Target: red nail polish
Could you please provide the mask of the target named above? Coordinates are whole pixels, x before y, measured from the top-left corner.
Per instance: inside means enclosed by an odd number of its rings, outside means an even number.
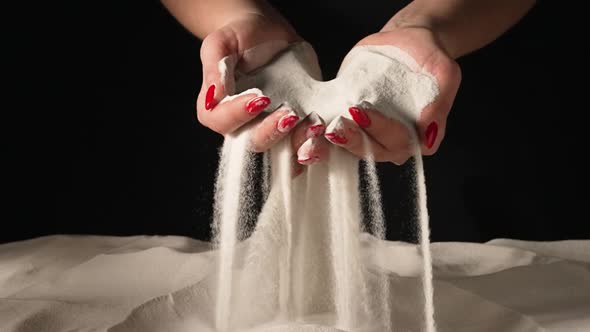
[[[306,133],[306,137],[309,138],[315,138],[320,136],[324,133],[325,127],[325,125],[321,124],[316,124],[318,125],[313,125],[308,127]]]
[[[253,99],[249,101],[246,105],[246,111],[249,113],[254,114],[258,113],[266,108],[270,103],[270,98],[269,98],[265,96],[261,96]]]
[[[431,122],[428,126],[425,133],[426,139],[426,145],[428,149],[432,148],[436,140],[437,135],[438,131],[438,126],[436,122]]]
[[[298,159],[298,163],[304,165],[310,165],[314,163],[315,163],[321,159],[317,156],[313,156],[306,159]]]
[[[326,133],[324,136],[331,142],[337,144],[345,144],[349,141],[343,136],[339,135],[335,133]]]
[[[295,115],[290,115],[285,117],[284,117],[279,121],[278,126],[278,130],[282,132],[284,132],[288,131],[293,128],[298,121],[299,120],[299,116]]]
[[[362,110],[357,107],[350,107],[349,109],[349,113],[350,113],[353,119],[360,127],[365,128],[369,127],[371,123],[371,121],[367,114]]]
[[[214,97],[215,93],[215,85],[213,84],[211,85],[210,85],[206,93],[205,104],[205,108],[206,110],[210,110],[214,108],[217,104],[217,102]]]

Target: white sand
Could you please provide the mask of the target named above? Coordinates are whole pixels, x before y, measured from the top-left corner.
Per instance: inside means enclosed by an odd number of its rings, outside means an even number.
[[[429,244],[424,175],[418,150],[415,171],[421,245],[382,241],[384,230],[377,179],[372,162],[367,163],[371,213],[365,220],[377,238],[361,232],[362,227],[358,183],[358,161],[342,149],[331,147],[330,162],[311,166],[292,182],[288,168],[293,152],[285,139],[266,156],[265,202],[253,235],[243,242],[243,223],[251,214],[248,191],[252,164],[250,154],[246,153],[247,129],[227,138],[223,148],[217,185],[214,229],[217,251],[210,244],[179,237],[49,237],[0,246],[0,331],[371,331],[433,331],[435,321],[440,331],[582,331],[590,329],[590,241],[569,241],[554,243],[535,243],[500,240],[487,244],[453,243]],[[408,57],[395,48],[366,47],[353,50],[345,60],[337,80],[319,83],[319,71],[308,61],[313,55],[303,44],[252,76],[243,76],[234,84],[238,93],[251,86],[259,87],[278,104],[286,101],[302,113],[316,112],[329,122],[346,115],[347,106],[369,101],[388,115],[412,123],[437,92],[431,76],[421,72]],[[225,73],[233,73],[231,59],[221,67]]]
[[[217,252],[208,250],[208,244],[183,237],[96,237],[52,236],[26,241],[0,245],[0,332],[93,331],[140,331],[144,332],[209,331],[214,300],[210,291],[217,272]],[[435,277],[435,302],[437,323],[440,331],[464,332],[483,331],[590,331],[590,241],[531,242],[506,240],[495,240],[486,244],[466,243],[432,243],[433,266]],[[361,241],[363,253],[371,263],[371,270],[387,271],[390,288],[396,296],[390,299],[396,331],[419,331],[417,317],[421,316],[421,263],[418,246],[399,242],[384,242],[379,247],[383,256],[391,258],[382,264],[373,260],[374,238],[364,234]],[[249,331],[338,331],[330,327],[330,317],[310,316],[298,324],[275,323],[264,328],[254,328]],[[261,290],[252,290],[249,296],[255,298]],[[244,247],[251,246],[253,242],[245,242]]]
[[[411,124],[416,120],[422,109],[432,101],[438,93],[438,88],[435,80],[430,74],[422,70],[411,57],[401,50],[391,46],[363,46],[353,48],[344,59],[336,79],[324,82],[316,60],[316,56],[311,46],[305,42],[291,45],[289,51],[282,54],[267,65],[247,75],[235,71],[233,58],[229,57],[222,60],[224,72],[235,73],[237,78],[235,82],[228,79],[227,83],[235,86],[236,95],[227,97],[223,101],[233,99],[238,95],[246,93],[257,93],[261,91],[271,99],[271,103],[266,109],[272,111],[285,102],[301,114],[318,113],[329,125],[338,115],[351,119],[347,111],[349,107],[367,101],[388,116],[401,118]]]
[[[216,291],[215,327],[220,331],[230,331],[277,319],[294,322],[308,315],[323,314],[334,317],[333,326],[349,331],[390,331],[396,328],[387,299],[391,297],[385,276],[378,271],[370,271],[360,249],[359,236],[365,220],[378,238],[383,238],[385,230],[378,185],[374,167],[368,168],[371,187],[371,218],[363,218],[360,204],[358,159],[336,145],[329,148],[330,159],[321,165],[313,165],[295,181],[291,180],[291,164],[294,153],[287,138],[270,150],[270,190],[253,237],[256,245],[249,248],[241,266],[235,256],[239,253],[234,248],[240,229],[240,220],[251,214],[245,201],[249,187],[247,165],[251,165],[252,156],[244,152],[251,128],[245,128],[226,136],[218,175],[215,229],[221,255]],[[242,74],[234,70],[235,58],[227,57],[219,66],[228,85],[234,87],[237,94],[226,98],[225,102],[245,93],[265,93],[273,102],[268,111],[288,105],[301,115],[314,112],[328,123],[327,132],[338,129],[343,117],[350,117],[347,107],[369,103],[388,116],[402,120],[411,130],[422,109],[434,99],[438,91],[434,78],[421,70],[407,54],[391,46],[355,47],[346,57],[336,79],[324,83],[315,62],[313,50],[307,43],[293,45],[267,65],[250,74]],[[423,314],[416,318],[424,321],[424,331],[435,332],[432,277],[425,181],[420,148],[416,145],[416,216],[423,266]],[[250,289],[265,290],[254,299],[247,296]],[[272,237],[258,235],[270,227]],[[235,83],[228,73],[235,73]],[[419,142],[414,132],[413,142]]]

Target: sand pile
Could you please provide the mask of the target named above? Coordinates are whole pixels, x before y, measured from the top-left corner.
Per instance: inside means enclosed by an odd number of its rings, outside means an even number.
[[[157,332],[212,331],[218,253],[210,248],[211,244],[181,237],[149,237],[52,236],[0,245],[0,332],[108,331]],[[460,332],[485,331],[585,331],[590,329],[590,241],[531,242],[508,240],[495,240],[488,243],[433,243],[431,247],[433,262],[436,322],[439,331]],[[361,237],[361,251],[371,271],[376,270],[386,274],[392,295],[389,300],[395,331],[420,331],[423,326],[422,288],[421,284],[422,264],[419,247],[410,243],[380,241],[365,233]],[[308,315],[303,322],[270,322],[237,331],[313,331],[334,332],[333,315]],[[244,291],[243,296],[251,296],[251,303],[257,303],[264,289]],[[375,246],[386,259],[384,266],[374,259]],[[249,239],[239,246],[245,252],[250,244]],[[240,262],[245,257],[238,255]]]

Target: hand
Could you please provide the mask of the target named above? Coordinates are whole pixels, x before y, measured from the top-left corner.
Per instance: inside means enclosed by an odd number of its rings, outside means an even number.
[[[197,101],[197,114],[199,122],[205,126],[223,135],[230,133],[248,123],[255,125],[252,136],[252,149],[257,152],[264,151],[290,132],[300,120],[299,116],[291,110],[285,108],[279,109],[264,118],[258,116],[271,101],[268,97],[254,93],[242,95],[222,103],[219,102],[229,94],[233,94],[231,84],[233,80],[234,67],[244,72],[248,72],[263,65],[290,43],[300,40],[292,28],[275,12],[271,10],[269,14],[247,13],[235,17],[228,23],[219,29],[211,33],[204,39],[201,49],[201,58],[203,66],[203,83]],[[219,62],[226,56],[231,56],[232,60],[225,72],[220,72]],[[254,118],[259,123],[253,123]]]
[[[451,108],[461,80],[461,73],[458,65],[439,45],[432,32],[425,28],[396,28],[389,31],[381,32],[369,36],[360,41],[357,45],[392,45],[405,51],[427,72],[431,74],[437,79],[439,94],[433,102],[424,108],[416,124],[416,128],[422,153],[427,156],[435,153],[442,142],[445,132],[447,116]],[[368,136],[374,159],[381,162],[386,161],[400,165],[406,162],[413,154],[412,136],[409,129],[400,122],[385,116],[378,110],[362,105],[351,105],[349,112],[356,123],[344,118],[344,139],[331,133],[326,133],[325,137],[331,142],[344,148],[360,158],[366,158],[362,130]]]

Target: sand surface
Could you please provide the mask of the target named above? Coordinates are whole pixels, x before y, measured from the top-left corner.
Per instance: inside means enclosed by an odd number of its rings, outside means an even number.
[[[0,245],[0,331],[209,331],[212,299],[211,286],[216,269],[216,252],[211,250],[208,243],[175,236],[158,237],[148,236],[120,237],[79,236],[49,236],[26,241]],[[432,243],[436,314],[439,331],[590,331],[590,241],[530,242],[498,239],[484,244],[470,243]],[[392,290],[392,308],[396,331],[418,330],[416,318],[421,316],[420,291],[421,262],[417,245],[399,242],[386,242],[382,249],[388,258],[382,266],[373,265],[373,269],[387,270]],[[330,314],[316,313],[300,322],[270,322],[242,330],[247,331],[340,331],[330,327]],[[364,233],[362,237],[363,250],[368,249],[376,239]],[[247,241],[239,245],[247,246]]]

